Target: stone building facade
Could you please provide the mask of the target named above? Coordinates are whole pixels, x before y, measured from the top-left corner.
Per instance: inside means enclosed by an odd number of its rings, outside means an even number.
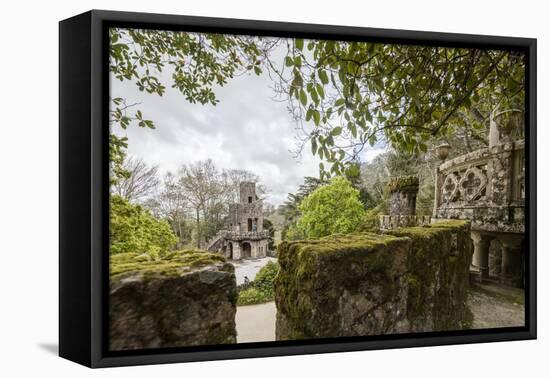
[[[474,245],[472,268],[477,273],[480,280],[494,278],[505,284],[523,287],[524,274],[525,242],[524,232],[525,228],[525,166],[524,139],[512,136],[512,130],[524,130],[523,111],[508,111],[493,116],[490,121],[489,146],[445,161],[436,170],[436,186],[433,217],[440,219],[467,219],[471,221],[471,235]],[[497,254],[493,252],[493,258],[490,258],[490,250],[501,252]]]
[[[235,260],[251,258],[267,257],[269,241],[269,233],[263,230],[263,209],[262,202],[258,197],[256,193],[256,184],[253,182],[241,182],[239,188],[239,203],[229,204],[229,220],[228,229],[220,231],[207,247],[208,251],[216,251],[231,259]]]

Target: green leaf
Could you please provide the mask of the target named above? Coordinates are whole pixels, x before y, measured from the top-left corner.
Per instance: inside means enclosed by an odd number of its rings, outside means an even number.
[[[302,89],[300,91],[300,101],[303,106],[306,106],[307,104],[307,96],[306,92]]]
[[[310,121],[313,115],[314,110],[311,108],[309,108],[306,113],[306,121]]]
[[[303,49],[304,41],[303,39],[296,39],[295,41],[295,45],[297,49],[301,50]]]
[[[325,95],[324,92],[322,85],[318,84],[317,84],[316,88],[317,92],[321,98],[324,98]]]
[[[328,84],[329,82],[328,76],[325,70],[319,70],[318,73],[319,78],[324,85]]]
[[[292,65],[294,64],[292,58],[290,56],[286,56],[285,61],[285,65],[288,67],[294,66]]]
[[[313,117],[315,125],[318,126],[320,122],[320,112],[316,110],[314,110],[313,113]]]
[[[356,138],[357,136],[357,130],[355,124],[351,123],[348,126],[348,128],[350,131],[353,137]]]
[[[342,127],[335,127],[330,133],[331,136],[336,136],[340,135],[342,131]]]

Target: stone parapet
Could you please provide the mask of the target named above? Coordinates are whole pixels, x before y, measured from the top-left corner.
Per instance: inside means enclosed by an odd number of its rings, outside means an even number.
[[[111,256],[109,310],[109,346],[112,351],[223,344],[236,342],[235,320],[237,291],[233,265],[225,261],[224,256],[200,251],[185,251],[172,253],[160,259],[152,259],[146,255],[125,254]]]
[[[275,299],[277,307],[276,338],[281,340],[391,334],[407,332],[425,332],[443,330],[457,330],[469,328],[472,317],[466,301],[469,281],[468,271],[472,252],[469,223],[462,221],[451,221],[421,227],[399,228],[384,234],[365,233],[346,235],[335,235],[317,240],[284,242],[279,245],[278,256],[281,269],[275,281]]]
[[[400,227],[409,227],[429,225],[431,222],[431,216],[402,215],[379,215],[379,225],[381,230],[388,230]]]

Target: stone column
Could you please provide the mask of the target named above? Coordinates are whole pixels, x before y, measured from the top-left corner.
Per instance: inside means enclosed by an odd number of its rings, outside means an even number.
[[[502,262],[500,279],[501,283],[512,286],[521,287],[523,283],[522,236],[520,235],[507,235],[499,238],[502,245]]]
[[[233,259],[236,260],[240,260],[241,258],[241,247],[239,242],[232,242],[233,248]]]
[[[472,231],[471,236],[474,246],[474,252],[472,258],[472,265],[479,273],[479,279],[481,283],[482,281],[488,277],[489,265],[489,250],[490,244],[492,237],[482,233],[478,231]]]
[[[391,194],[390,203],[390,215],[397,215],[414,216],[416,213],[416,198],[419,187],[419,181],[417,176],[403,176],[401,177],[395,177],[390,179],[388,186]]]

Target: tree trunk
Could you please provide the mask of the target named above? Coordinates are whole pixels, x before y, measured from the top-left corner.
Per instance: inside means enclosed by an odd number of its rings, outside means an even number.
[[[201,234],[200,225],[200,221],[199,208],[197,208],[196,211],[197,232],[197,248],[201,249],[200,248]]]

